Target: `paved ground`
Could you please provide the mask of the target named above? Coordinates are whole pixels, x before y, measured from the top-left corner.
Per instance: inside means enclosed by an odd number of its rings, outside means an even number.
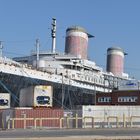
[[[123,139],[127,140],[128,139],[135,139],[140,140],[140,128],[133,128],[129,129],[72,129],[50,130],[46,129],[40,130],[12,130],[0,131],[0,140],[8,140],[12,139],[14,140],[18,139],[18,140],[22,139],[27,140],[47,140],[45,139],[50,140],[85,140],[106,139],[119,139],[119,140]]]

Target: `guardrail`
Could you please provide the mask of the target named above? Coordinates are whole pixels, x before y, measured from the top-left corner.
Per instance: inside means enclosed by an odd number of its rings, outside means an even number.
[[[20,128],[27,129],[29,125],[29,121],[32,121],[32,128],[36,129],[38,128],[49,127],[49,128],[53,127],[62,129],[63,128],[97,128],[101,127],[108,128],[113,127],[117,128],[124,127],[122,128],[129,127],[140,127],[140,116],[135,116],[125,117],[125,115],[121,116],[123,117],[113,116],[107,116],[106,118],[100,117],[84,116],[86,117],[78,117],[77,113],[75,116],[76,117],[70,117],[52,118],[26,118],[26,116],[25,116],[22,118],[11,118],[7,121],[6,128],[9,129],[15,129],[17,128],[16,123],[19,122],[21,123],[22,121],[22,127]],[[51,121],[54,122],[54,125],[50,126],[44,125],[45,120],[47,122]]]

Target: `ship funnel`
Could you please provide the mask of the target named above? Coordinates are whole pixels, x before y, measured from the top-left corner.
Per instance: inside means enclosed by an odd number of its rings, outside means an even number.
[[[83,59],[87,59],[87,55],[88,43],[88,38],[95,37],[91,35],[87,33],[87,32],[84,28],[77,26],[73,26],[68,28],[67,27],[66,34],[65,50],[66,55],[67,54],[70,54],[81,58]]]
[[[120,78],[123,74],[124,68],[124,56],[127,55],[120,47],[110,47],[112,48],[108,48],[107,51],[107,72],[111,72],[116,76],[120,76]]]
[[[52,27],[51,31],[52,39],[52,53],[55,53],[56,47],[56,19],[54,18],[52,18]]]

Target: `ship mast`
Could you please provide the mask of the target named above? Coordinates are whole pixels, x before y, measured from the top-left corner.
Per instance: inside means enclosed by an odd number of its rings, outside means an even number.
[[[53,32],[51,32],[52,38],[52,53],[55,53],[56,47],[56,19],[54,18],[52,18],[52,27],[51,31]]]
[[[39,58],[39,48],[40,46],[39,39],[36,39],[36,68],[38,68]]]
[[[3,54],[2,50],[3,48],[2,41],[0,41],[0,56],[1,58]]]

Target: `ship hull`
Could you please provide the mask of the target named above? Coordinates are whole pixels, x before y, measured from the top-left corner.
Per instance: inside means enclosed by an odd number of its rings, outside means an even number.
[[[28,77],[11,74],[1,72],[0,75],[0,92],[9,92],[11,95],[11,107],[15,107],[19,106],[19,97],[20,91],[21,89],[29,86],[42,85],[51,85],[53,88],[54,93],[53,94],[53,106],[55,107],[72,108],[78,105],[94,104],[94,100],[95,92],[92,90],[85,89],[68,85],[52,82],[46,80],[42,80]]]

